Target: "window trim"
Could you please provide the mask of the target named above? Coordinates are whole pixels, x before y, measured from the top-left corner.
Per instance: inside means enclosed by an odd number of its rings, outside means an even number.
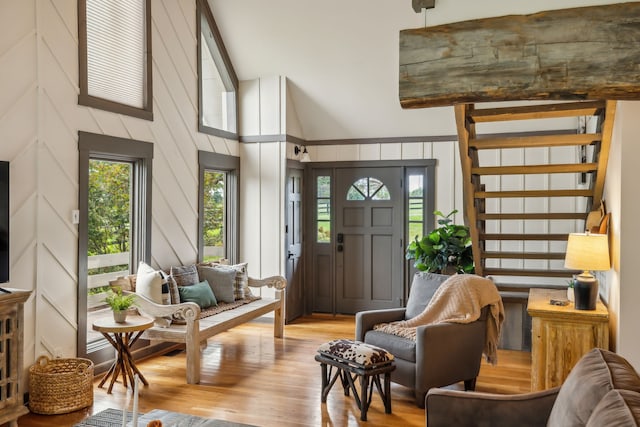
[[[226,221],[225,240],[226,257],[233,263],[237,263],[239,258],[239,225],[240,221],[239,206],[239,198],[240,158],[238,157],[200,150],[198,152],[199,173],[198,200],[198,261],[202,263],[204,256],[204,174],[206,170],[226,172],[226,204],[225,215]]]
[[[132,245],[130,251],[132,260],[142,260],[149,263],[151,256],[152,200],[152,181],[153,143],[105,135],[79,131],[78,136],[79,164],[79,187],[78,204],[80,221],[78,225],[78,271],[77,352],[80,357],[90,357],[87,348],[87,331],[90,325],[87,324],[87,287],[88,261],[87,257],[88,243],[88,215],[89,163],[91,159],[99,159],[131,162],[135,164],[133,179],[136,183],[132,197],[134,216],[144,212],[143,225],[134,229],[134,242],[143,242],[143,245]],[[110,345],[104,349],[91,352],[99,363],[103,363],[105,357],[113,357],[113,350]],[[131,268],[134,274],[137,268],[137,263],[132,263]]]
[[[212,12],[207,2],[203,0],[197,0],[196,15],[197,60],[198,84],[198,131],[204,133],[224,138],[237,140],[239,133],[239,98],[238,94],[239,82]],[[203,13],[206,18],[219,51],[222,60],[221,64],[217,63],[215,64],[219,72],[225,72],[228,76],[233,86],[236,97],[235,108],[235,115],[236,131],[232,132],[204,125],[203,122],[203,104],[202,63],[201,26],[201,16]]]
[[[145,79],[145,108],[139,108],[97,97],[88,94],[87,34],[86,0],[78,0],[77,4],[78,10],[78,29],[79,71],[79,86],[80,92],[78,96],[78,104],[85,106],[148,120],[153,122],[153,110],[152,51],[151,10],[151,0],[145,0],[145,39],[146,44],[145,67],[146,74]]]

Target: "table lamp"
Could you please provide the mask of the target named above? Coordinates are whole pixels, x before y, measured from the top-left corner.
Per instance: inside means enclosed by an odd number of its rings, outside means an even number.
[[[569,234],[564,267],[569,269],[580,270],[584,270],[581,274],[577,276],[574,282],[575,308],[578,310],[595,310],[598,296],[598,281],[589,271],[604,271],[610,269],[608,238],[607,234],[575,233]]]

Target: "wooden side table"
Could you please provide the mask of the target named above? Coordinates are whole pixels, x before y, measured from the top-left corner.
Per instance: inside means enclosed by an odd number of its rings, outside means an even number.
[[[140,379],[145,386],[149,383],[138,369],[132,356],[130,350],[133,345],[144,331],[154,325],[154,320],[145,317],[134,315],[129,315],[126,322],[122,323],[116,323],[112,317],[106,317],[96,320],[93,324],[93,330],[100,332],[116,350],[116,359],[98,386],[102,387],[109,377],[112,377],[107,392],[111,394],[114,383],[121,372],[123,384],[126,389],[128,380],[132,390],[134,389],[134,372],[137,373]]]
[[[528,312],[532,318],[532,346],[531,387],[532,391],[543,390],[561,385],[573,367],[583,355],[595,347],[608,349],[609,343],[609,337],[608,310],[599,299],[595,310],[576,310],[572,302],[565,306],[551,305],[550,299],[567,300],[566,290],[539,289],[531,288],[528,303]]]

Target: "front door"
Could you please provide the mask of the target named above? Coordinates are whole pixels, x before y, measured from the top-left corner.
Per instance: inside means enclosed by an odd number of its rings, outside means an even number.
[[[402,307],[403,286],[404,246],[403,235],[404,201],[402,183],[403,169],[399,167],[379,168],[336,168],[336,181],[335,202],[336,206],[335,255],[336,312],[341,313],[355,313],[363,310]]]

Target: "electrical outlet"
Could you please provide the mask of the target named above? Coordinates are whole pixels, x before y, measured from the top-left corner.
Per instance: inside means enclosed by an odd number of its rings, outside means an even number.
[[[79,224],[80,220],[79,215],[79,210],[72,210],[72,224]]]

